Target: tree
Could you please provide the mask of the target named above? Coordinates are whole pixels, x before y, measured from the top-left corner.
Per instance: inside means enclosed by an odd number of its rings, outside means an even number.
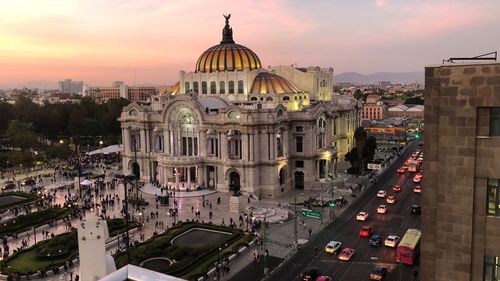
[[[363,98],[363,93],[360,89],[356,89],[356,90],[353,95],[354,98],[359,101],[359,100]]]
[[[369,136],[366,140],[363,150],[363,159],[364,159],[368,162],[372,161],[374,158],[377,147],[376,138],[373,136]]]
[[[359,159],[358,154],[357,147],[353,147],[345,156],[345,160],[350,162],[351,166],[354,166],[357,162]]]
[[[24,150],[28,149],[34,146],[37,141],[37,136],[34,130],[32,125],[27,123],[23,123],[17,120],[12,120],[10,123],[8,128],[5,134],[5,136],[13,147],[19,147]]]

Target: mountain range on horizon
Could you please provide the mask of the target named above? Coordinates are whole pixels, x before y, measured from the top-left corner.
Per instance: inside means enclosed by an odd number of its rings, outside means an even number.
[[[389,81],[394,84],[401,83],[424,83],[424,71],[413,71],[411,72],[379,72],[368,74],[364,74],[356,72],[346,72],[334,75],[334,84],[341,83],[366,84],[372,84],[381,81]],[[29,81],[16,83],[0,82],[0,89],[29,88],[36,88],[43,90],[58,89],[58,81],[39,80],[37,81]],[[150,83],[143,83],[136,86],[160,86],[160,84]],[[80,80],[76,78],[73,80]]]
[[[412,71],[410,72],[379,72],[368,74],[363,74],[356,72],[346,72],[334,75],[334,84],[339,83],[367,84],[372,84],[376,83],[380,81],[389,81],[394,84],[401,83],[424,83],[424,71]]]

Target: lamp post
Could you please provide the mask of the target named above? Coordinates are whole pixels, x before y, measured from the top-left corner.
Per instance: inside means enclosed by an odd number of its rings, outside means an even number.
[[[129,224],[128,202],[127,183],[135,179],[135,175],[128,175],[126,176],[122,174],[117,174],[116,177],[123,180],[124,188],[124,194],[125,196],[124,201],[121,202],[124,204],[125,214],[126,232],[126,236],[127,262],[128,264],[130,261],[130,245]]]
[[[102,166],[102,160],[103,154],[102,147],[104,143],[102,140],[99,141],[100,149],[101,150],[99,155],[101,156],[99,158],[100,162],[100,166]]]
[[[134,162],[139,170],[138,172],[140,173],[140,169],[139,165],[137,161],[137,140],[135,136],[134,138]],[[136,196],[137,201],[139,199],[138,194],[138,188],[139,190],[138,181],[138,176],[135,172],[135,170],[134,169],[133,173],[135,177]]]

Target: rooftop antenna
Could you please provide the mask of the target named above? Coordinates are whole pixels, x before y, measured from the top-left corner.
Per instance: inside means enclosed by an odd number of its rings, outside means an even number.
[[[442,63],[445,64],[446,62],[451,63],[455,63],[456,60],[465,61],[482,61],[491,60],[496,61],[497,59],[497,51],[493,52],[491,52],[486,54],[480,55],[473,57],[452,57],[447,60],[444,60],[444,58]]]

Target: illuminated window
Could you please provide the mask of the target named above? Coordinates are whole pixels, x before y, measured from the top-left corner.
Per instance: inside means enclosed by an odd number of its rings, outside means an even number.
[[[500,280],[500,258],[495,256],[485,256],[484,259],[484,279],[482,280],[489,281],[496,281]]]
[[[494,107],[496,108],[491,108],[490,113],[490,136],[500,136],[500,107]]]
[[[500,192],[500,181],[496,179],[488,179],[487,186],[487,215],[494,216],[500,216],[500,200],[499,196]]]

